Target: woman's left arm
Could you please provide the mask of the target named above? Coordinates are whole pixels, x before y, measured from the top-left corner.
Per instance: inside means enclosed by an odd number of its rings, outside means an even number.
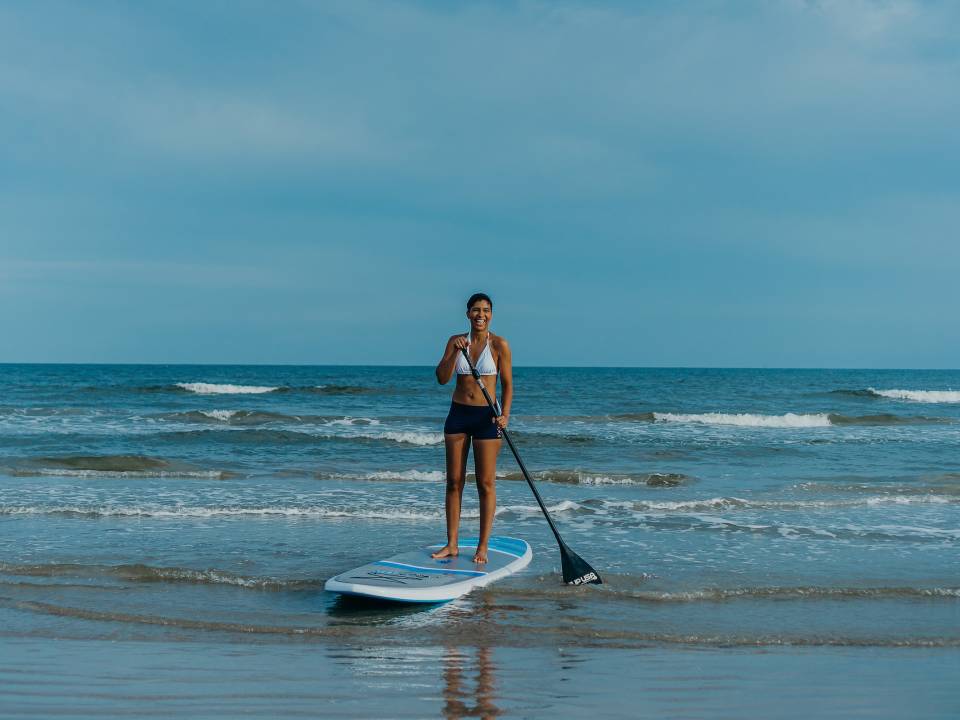
[[[508,426],[511,410],[513,394],[512,371],[512,360],[510,347],[505,339],[499,337],[498,360],[501,388],[501,416],[496,423],[503,429]]]

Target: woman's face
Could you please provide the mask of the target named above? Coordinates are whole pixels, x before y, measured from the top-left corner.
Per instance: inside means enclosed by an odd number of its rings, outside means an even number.
[[[484,331],[488,329],[489,322],[492,318],[492,307],[486,300],[477,300],[469,309],[466,314],[471,323],[472,328],[477,331]]]

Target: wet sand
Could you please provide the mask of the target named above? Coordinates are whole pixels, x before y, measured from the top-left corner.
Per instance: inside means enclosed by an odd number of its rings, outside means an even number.
[[[66,640],[49,638],[7,638],[0,649],[0,706],[3,717],[339,717],[452,718],[479,717],[623,717],[701,718],[750,716],[788,718],[951,718],[960,710],[960,653],[955,649],[823,648],[637,649],[477,647],[469,644],[445,646],[349,646],[307,643],[158,642]]]

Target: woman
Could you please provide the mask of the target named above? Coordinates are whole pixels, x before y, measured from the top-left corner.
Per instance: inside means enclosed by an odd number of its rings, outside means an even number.
[[[473,563],[486,563],[496,504],[496,460],[501,444],[501,430],[508,425],[512,400],[512,367],[510,349],[505,339],[490,332],[489,325],[492,318],[492,302],[486,294],[476,293],[468,300],[466,314],[471,326],[468,334],[449,337],[444,354],[436,369],[436,376],[439,384],[446,384],[455,373],[457,379],[450,410],[444,428],[446,456],[446,492],[445,499],[447,534],[447,545],[432,555],[437,558],[458,556],[458,534],[467,460],[471,441],[473,445],[476,477],[480,507],[480,534]],[[495,398],[498,372],[502,391],[500,416],[495,418],[460,349],[467,349],[471,360],[489,394]]]

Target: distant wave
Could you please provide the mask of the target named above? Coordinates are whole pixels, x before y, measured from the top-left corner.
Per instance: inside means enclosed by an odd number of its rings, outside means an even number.
[[[828,427],[834,425],[890,425],[936,423],[951,422],[947,418],[914,417],[900,416],[893,414],[879,414],[859,416],[848,416],[836,413],[816,413],[806,414],[788,413],[781,415],[770,415],[747,413],[704,413],[694,414],[653,412],[655,422],[667,423],[671,422],[748,427],[789,428],[801,428]]]
[[[401,471],[377,471],[366,473],[338,473],[320,472],[316,473],[316,478],[324,480],[341,480],[412,482],[445,482],[446,475],[444,471],[438,470],[424,470],[412,469]]]
[[[210,429],[177,431],[161,433],[158,437],[173,442],[200,442],[211,441],[219,443],[244,444],[313,444],[325,442],[392,442],[420,446],[436,445],[443,443],[443,435],[439,433],[411,430],[392,430],[374,431],[360,430],[339,432],[325,432],[321,429],[313,431],[301,430],[287,430],[256,428],[239,428],[231,430],[216,430]]]
[[[951,419],[917,416],[902,416],[888,413],[859,416],[847,416],[830,412],[829,417],[832,424],[837,425],[897,425],[951,423]]]
[[[839,481],[826,481],[804,482],[794,486],[800,490],[816,493],[851,493],[872,495],[881,492],[891,496],[916,496],[920,495],[960,497],[960,473],[946,473],[938,475],[926,476],[907,482],[879,483],[867,479],[861,482]]]
[[[394,388],[380,388],[348,385],[268,386],[227,383],[187,382],[180,382],[169,385],[159,385],[135,388],[127,388],[123,386],[112,386],[108,388],[96,387],[87,388],[88,391],[119,391],[132,390],[136,392],[153,393],[171,392],[204,395],[232,395],[282,393],[330,394],[330,395],[373,394],[399,392]]]
[[[200,382],[192,383],[176,383],[175,387],[191,392],[199,394],[259,394],[272,392],[278,390],[278,387],[223,384],[204,383]]]
[[[829,394],[860,398],[879,399],[891,399],[909,401],[921,403],[960,403],[960,391],[950,390],[919,390],[897,389],[876,389],[871,387],[860,389],[838,389],[830,391]]]
[[[960,403],[960,391],[946,390],[908,390],[900,389],[878,390],[872,388],[868,388],[868,392],[880,397],[924,403]]]
[[[159,582],[222,585],[229,585],[253,589],[272,590],[299,589],[322,586],[323,579],[283,579],[243,576],[225,570],[170,567],[157,567],[140,564],[104,565],[71,563],[19,564],[0,562],[0,574],[15,576],[61,578],[113,577],[121,580],[146,583]]]
[[[631,598],[653,602],[725,602],[730,600],[745,599],[809,600],[818,599],[877,599],[900,598],[932,599],[941,598],[960,598],[960,588],[942,587],[921,588],[909,587],[834,587],[812,586],[786,587],[772,586],[774,587],[749,587],[708,589],[684,592],[631,592]]]
[[[709,512],[722,510],[812,510],[836,508],[867,507],[885,505],[917,505],[928,504],[939,505],[960,503],[960,498],[938,495],[918,495],[877,495],[858,498],[816,501],[812,500],[777,500],[751,499],[735,497],[716,497],[703,499],[679,501],[602,501],[598,507],[605,509],[622,509],[639,512]],[[585,504],[589,507],[592,503],[588,500]]]
[[[648,473],[632,474],[582,470],[548,470],[533,473],[533,479],[537,481],[566,484],[589,485],[645,485],[651,487],[672,487],[694,483],[696,479],[687,475],[676,473]],[[507,472],[502,475],[503,479],[519,481],[525,480],[521,472]]]
[[[233,506],[158,506],[146,504],[142,505],[116,505],[92,507],[64,505],[52,506],[0,505],[0,515],[49,515],[76,518],[204,518],[230,517],[340,519],[435,521],[444,517],[442,508],[427,510],[386,508],[303,506],[273,506],[255,507]],[[538,515],[541,511],[537,505],[506,505],[497,508],[496,515]],[[556,514],[579,510],[582,506],[572,501],[566,500],[548,507],[549,512]],[[478,509],[467,509],[462,512],[462,518],[475,519],[479,517]]]
[[[215,409],[213,410],[196,410],[158,415],[160,419],[177,422],[207,424],[225,424],[237,426],[251,426],[275,423],[314,425],[379,425],[380,421],[375,418],[340,416],[294,415],[265,411]]]
[[[227,423],[233,425],[256,425],[271,422],[290,420],[296,420],[296,418],[273,412],[216,409],[204,411],[190,411],[170,414],[162,417],[166,419],[184,422],[213,423]]]
[[[841,521],[824,524],[798,524],[756,519],[752,517],[722,516],[717,512],[732,512],[735,508],[709,507],[709,501],[703,501],[704,507],[676,508],[676,512],[648,508],[624,507],[628,523],[641,522],[644,526],[665,531],[686,532],[693,530],[729,534],[760,535],[792,541],[797,540],[829,541],[842,540],[874,541],[886,544],[892,541],[936,543],[955,543],[960,540],[960,528],[945,528],[894,524],[858,525]],[[603,517],[610,514],[609,510],[592,510],[598,515],[583,518],[588,522],[595,522],[598,518],[604,522],[617,524],[616,516]]]
[[[841,396],[876,399],[880,396],[875,392],[869,389],[852,389],[843,388],[831,390],[825,393],[827,395],[837,395]],[[817,395],[824,393],[817,392],[812,394]]]
[[[826,413],[806,414],[787,413],[783,415],[768,415],[741,413],[736,414],[724,413],[705,413],[697,414],[665,413],[655,412],[654,417],[656,422],[667,422],[754,427],[789,428],[827,427],[831,425],[830,415]]]
[[[198,383],[176,383],[173,387],[200,394],[251,394],[274,393],[304,393],[341,395],[346,394],[371,394],[388,392],[388,389],[376,388],[362,386],[340,385],[290,386],[254,386],[227,384]]]
[[[388,431],[380,433],[366,433],[349,437],[359,437],[367,439],[379,440],[384,439],[400,443],[411,444],[421,446],[434,445],[443,443],[443,435],[440,433],[436,433],[412,431]]]
[[[538,482],[583,485],[645,485],[651,487],[673,487],[695,483],[696,479],[686,475],[674,473],[651,473],[629,474],[582,470],[546,470],[532,473],[533,479]],[[340,480],[397,481],[428,482],[444,482],[446,477],[445,471],[412,469],[404,471],[377,471],[366,473],[331,473],[321,472],[316,475],[319,479]],[[524,476],[518,471],[498,472],[497,479],[507,481],[524,481]],[[476,476],[468,471],[467,478],[472,481]]]
[[[620,586],[621,581],[626,585],[632,585],[636,580],[635,576],[619,576],[608,572],[604,577],[605,583],[602,597],[614,599],[626,598],[653,603],[678,604],[759,599],[788,600],[860,600],[905,598],[910,599],[960,599],[960,587],[950,587],[874,586],[870,587],[832,586],[760,586],[710,587],[687,590],[639,590]],[[531,597],[546,599],[563,595],[563,589],[515,586],[502,588],[499,592],[507,596]]]
[[[76,456],[38,457],[19,460],[14,462],[13,466],[7,469],[11,475],[25,477],[53,476],[62,477],[106,478],[173,478],[226,479],[237,476],[233,472],[198,468],[182,463],[174,463],[165,459],[134,455],[105,455],[103,456]]]
[[[35,476],[94,478],[167,478],[171,479],[182,478],[222,480],[237,477],[236,473],[218,470],[198,470],[194,471],[184,470],[132,471],[110,471],[67,469],[41,468],[36,470],[20,469],[12,471],[14,476],[26,477]]]

